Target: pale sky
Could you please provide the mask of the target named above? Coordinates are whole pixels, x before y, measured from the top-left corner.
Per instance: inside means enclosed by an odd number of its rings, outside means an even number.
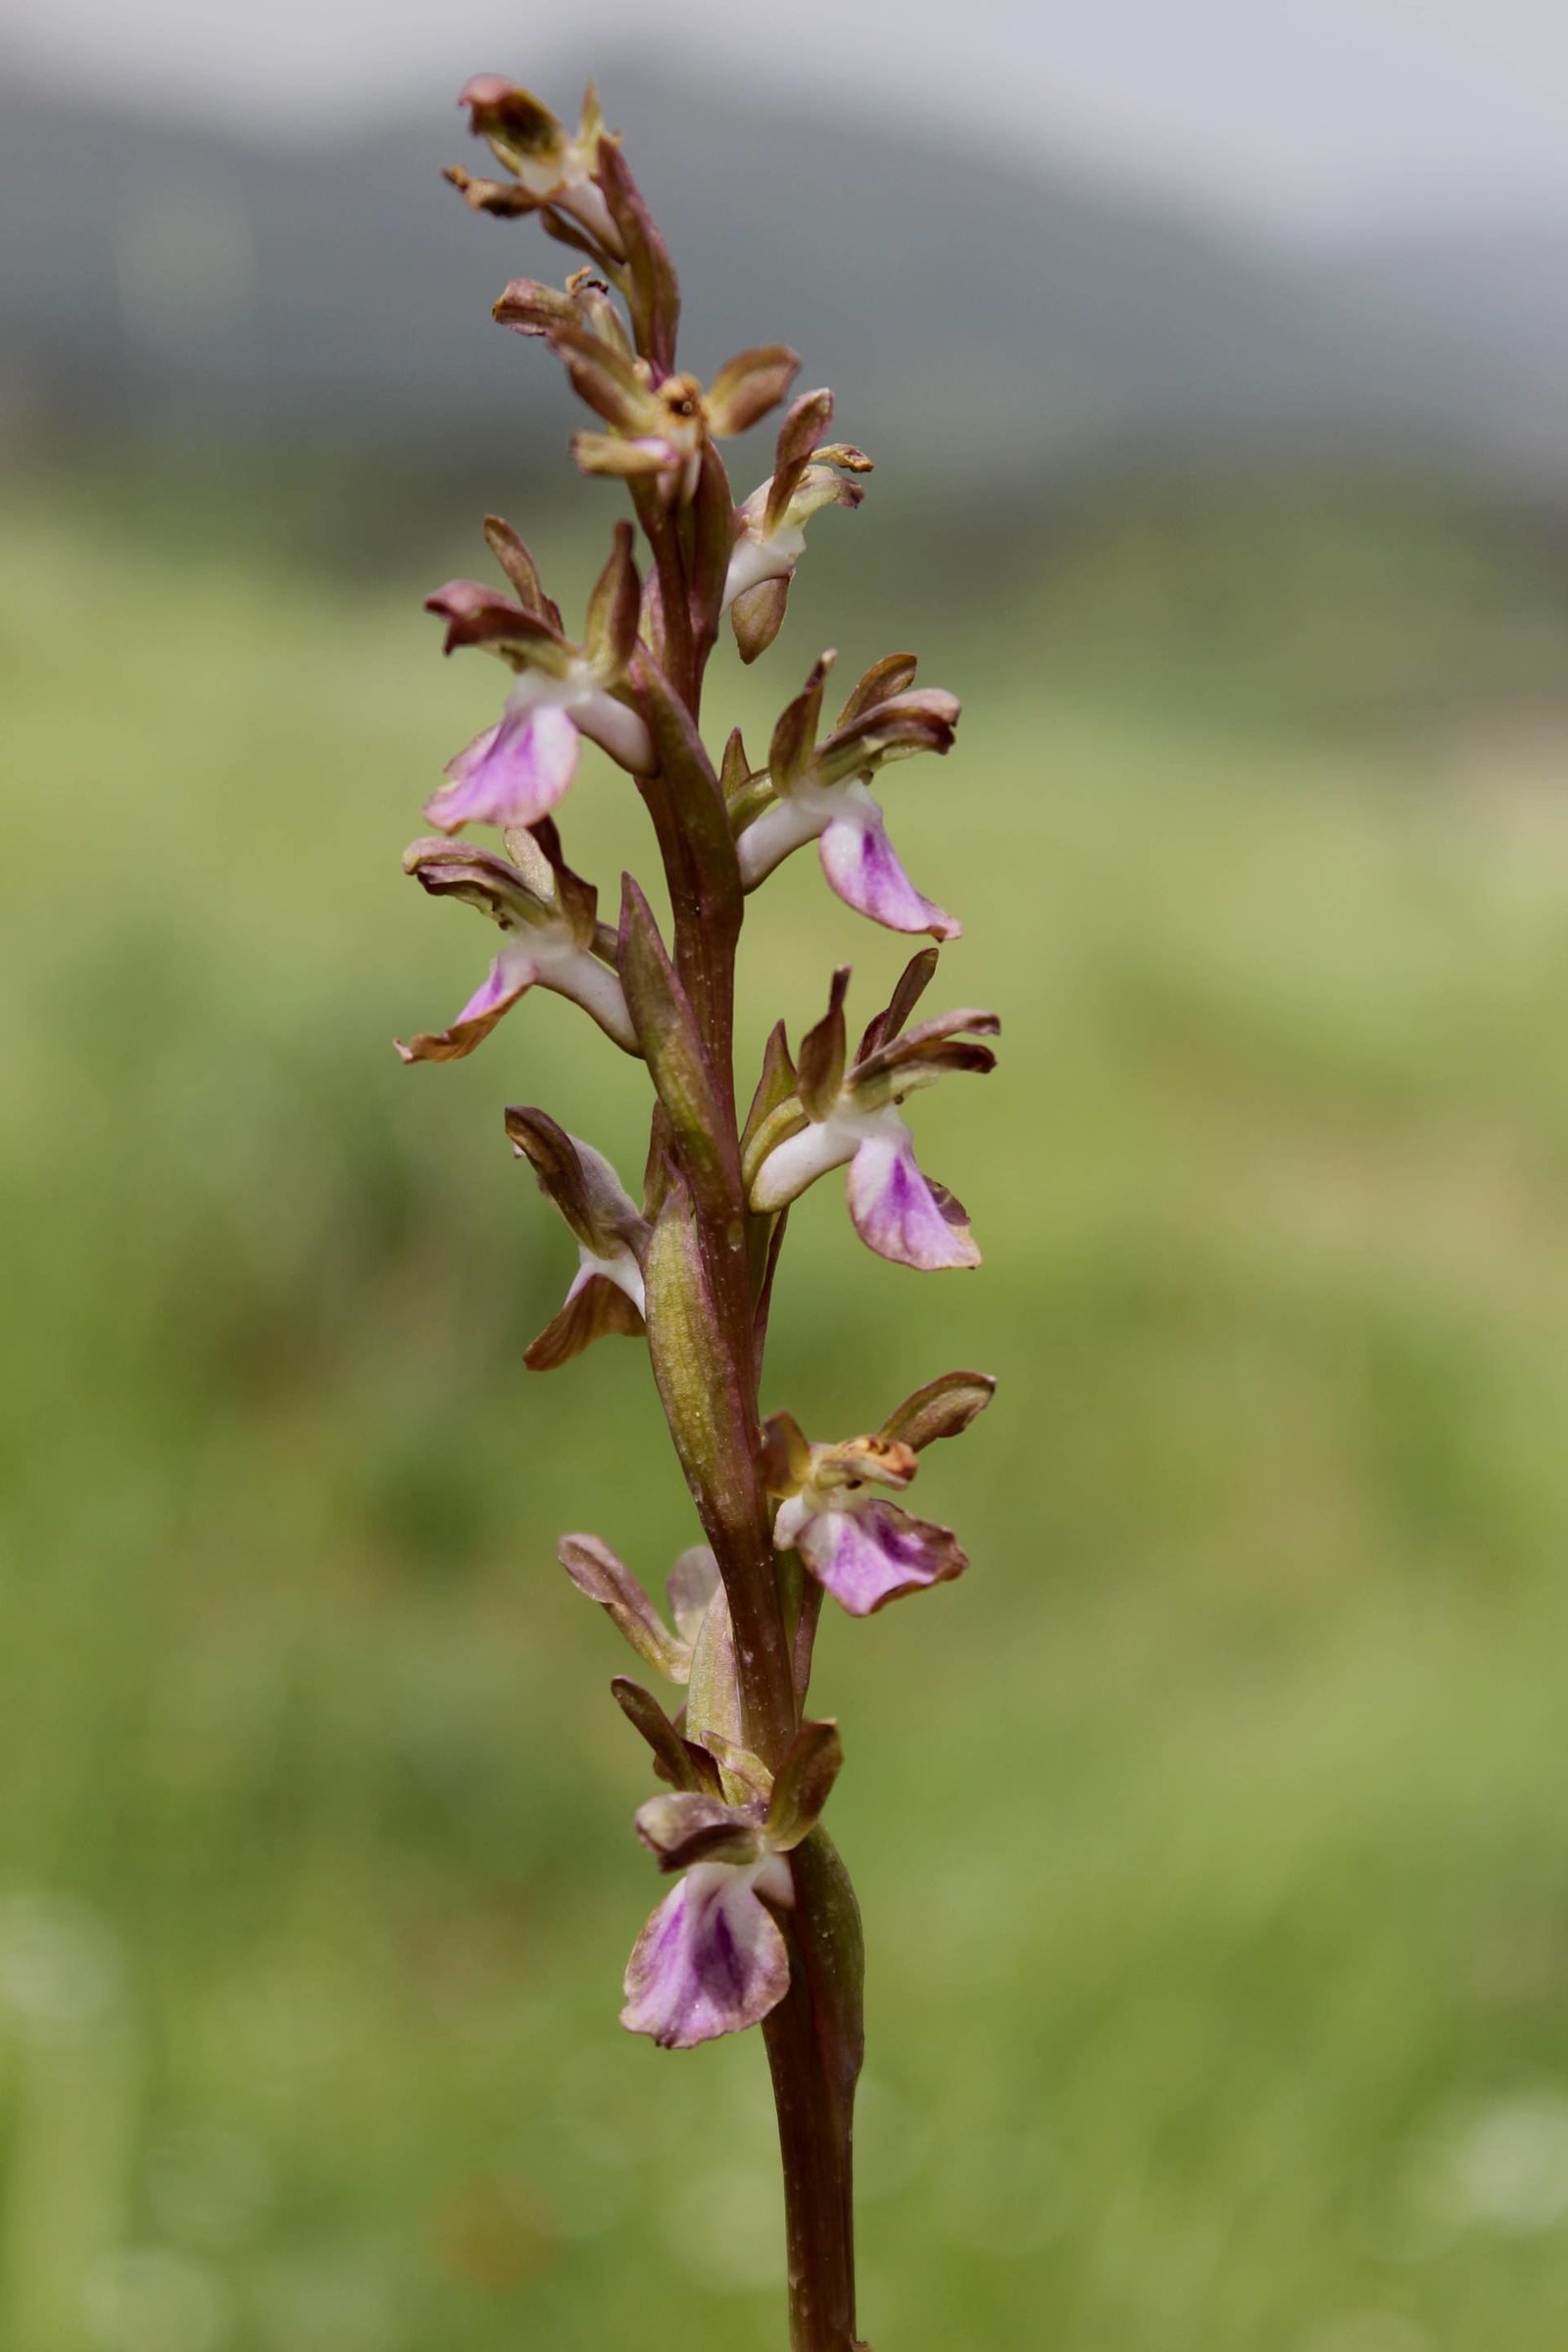
[[[1108,166],[1271,226],[1328,234],[1455,216],[1568,217],[1568,0],[0,0],[0,54],[35,74],[86,75],[104,91],[303,128],[390,106],[448,105],[469,71],[503,70],[566,102],[550,77],[554,56],[593,54],[605,66],[613,116],[613,59],[630,45],[647,56],[767,86],[793,104],[870,106],[1030,152]]]

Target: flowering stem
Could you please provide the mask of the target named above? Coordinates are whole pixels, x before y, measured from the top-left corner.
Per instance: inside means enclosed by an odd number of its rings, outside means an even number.
[[[710,1276],[717,1358],[701,1369],[708,1388],[724,1392],[739,1409],[725,1418],[733,1439],[721,1485],[744,1502],[740,1513],[720,1513],[697,1479],[693,1488],[720,1570],[733,1618],[743,1738],[770,1769],[779,1767],[800,1726],[808,1661],[820,1593],[797,1601],[794,1638],[785,1626],[782,1567],[772,1544],[769,1500],[760,1472],[760,1337],[784,1222],[750,1214],[739,1177],[732,1059],[736,922],[721,944],[703,921],[704,881],[685,829],[657,822],[676,798],[666,777],[646,790],[660,835],[674,920],[675,963],[687,985],[727,1122],[724,1158],[736,1173],[734,1193],[710,1209],[695,1184],[692,1202],[701,1261]],[[794,1856],[795,1904],[784,1924],[791,1959],[789,1993],[763,2024],[778,2118],[786,2211],[792,2352],[856,2352],[853,2207],[853,2106],[862,2039],[859,1916],[847,1874],[820,1829]],[[671,532],[656,545],[664,603],[686,611],[685,576]],[[657,1371],[669,1353],[659,1287],[650,1284],[649,1338]],[[685,1459],[684,1391],[668,1378],[661,1382],[673,1440]],[[760,1284],[750,1279],[748,1241],[761,1239]],[[699,1312],[689,1296],[678,1298],[677,1310],[695,1329]],[[707,649],[692,663],[694,700]]]

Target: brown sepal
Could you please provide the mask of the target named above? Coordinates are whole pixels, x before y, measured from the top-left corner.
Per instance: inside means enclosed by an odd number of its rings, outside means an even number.
[[[711,430],[726,437],[746,431],[771,410],[785,394],[800,367],[800,356],[784,345],[753,348],[734,356],[719,368],[708,389],[707,402]]]
[[[810,1446],[794,1416],[785,1411],[769,1416],[762,1428],[759,1456],[760,1471],[768,1494],[785,1497],[798,1494],[810,1478],[812,1459]]]
[[[776,527],[804,474],[805,470],[832,420],[834,402],[831,390],[823,387],[800,395],[783,417],[776,444],[774,469],[764,511],[764,523],[769,530]]]
[[[621,352],[578,322],[557,324],[549,330],[549,342],[563,362],[574,390],[587,406],[617,431],[630,434],[645,433],[659,421],[659,414],[648,385]],[[628,461],[643,462],[639,452],[627,452]]]
[[[803,1039],[798,1062],[800,1099],[812,1119],[825,1119],[842,1090],[847,1060],[847,1039],[844,1004],[852,969],[847,965],[838,967],[831,981],[828,1010]]]
[[[906,1397],[884,1423],[880,1434],[885,1440],[901,1442],[917,1451],[932,1443],[959,1435],[991,1401],[997,1385],[993,1376],[969,1371],[955,1371],[939,1377]]]
[[[492,306],[492,318],[522,335],[544,337],[560,326],[577,326],[580,322],[580,309],[568,293],[532,278],[522,277],[511,280]]]
[[[816,662],[802,692],[785,708],[774,727],[769,750],[769,771],[775,791],[783,793],[809,768],[819,727],[825,682],[837,656],[828,650]]]
[[[582,1286],[526,1349],[523,1361],[532,1372],[560,1368],[599,1338],[612,1335],[640,1337],[646,1329],[644,1317],[623,1290],[605,1276],[595,1274]]]
[[[888,1005],[872,1018],[860,1042],[856,1057],[857,1067],[884,1041],[900,1034],[937,970],[940,950],[934,945],[917,952],[906,965],[895,987]]]
[[[686,1741],[653,1694],[629,1677],[616,1676],[610,1687],[619,1708],[653,1752],[657,1776],[675,1788],[717,1797],[720,1786],[717,1768],[703,1750]]]
[[[459,166],[443,169],[442,177],[458,191],[467,206],[475,212],[501,218],[515,218],[542,211],[541,201],[516,182],[501,182],[472,175]]]
[[[564,624],[559,608],[545,593],[538,567],[525,543],[513,526],[502,517],[492,514],[485,518],[483,529],[488,546],[508,579],[521,609],[541,617],[559,634]]]
[[[679,285],[668,250],[638,189],[616,139],[607,136],[599,142],[597,179],[626,253],[626,294],[637,349],[661,377],[673,370],[680,310]]]
[[[424,609],[447,622],[442,652],[449,655],[462,648],[476,647],[501,653],[514,650],[526,658],[544,652],[562,661],[569,653],[560,632],[538,612],[529,610],[483,583],[455,578],[424,599]]]
[[[782,1019],[776,1023],[767,1040],[761,1069],[747,1116],[741,1137],[743,1159],[762,1124],[783,1104],[798,1095],[799,1081],[789,1046],[785,1024]]]
[[[633,555],[634,529],[629,519],[616,522],[612,551],[589,597],[583,644],[606,677],[620,677],[629,666],[637,644],[641,605],[641,583]]]
[[[808,1836],[820,1818],[843,1765],[843,1748],[837,1726],[833,1721],[804,1722],[774,1780],[765,1831],[767,1844],[775,1851],[791,1851]]]
[[[896,653],[884,657],[865,672],[855,687],[834,724],[834,733],[844,729],[867,710],[913,686],[917,670],[917,659],[913,654]]]
[[[731,732],[726,742],[720,768],[720,786],[727,804],[750,782],[751,768],[741,729],[737,726]]]

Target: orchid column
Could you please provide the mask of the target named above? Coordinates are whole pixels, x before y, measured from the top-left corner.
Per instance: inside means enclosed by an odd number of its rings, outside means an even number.
[[[655,1102],[641,1204],[602,1154],[536,1106],[506,1109],[506,1132],[577,1243],[578,1264],[560,1311],[526,1353],[534,1370],[560,1367],[607,1333],[643,1338],[704,1537],[668,1572],[669,1616],[597,1537],[563,1538],[561,1562],[650,1669],[681,1694],[674,1711],[629,1676],[611,1684],[664,1788],[637,1811],[636,1834],[674,1884],[640,1936],[626,1968],[622,2024],[673,2050],[760,2024],[767,2043],[783,2155],[793,2352],[863,2352],[856,2332],[852,2202],[852,2111],[861,2053],[862,1939],[856,1896],[822,1820],[843,1757],[837,1727],[806,1712],[823,1593],[856,1618],[959,1574],[967,1563],[955,1536],[896,1503],[931,1442],[960,1433],[991,1398],[987,1376],[952,1371],[917,1387],[872,1433],[812,1443],[787,1411],[761,1418],[760,1373],[790,1202],[823,1174],[844,1166],[854,1228],[884,1258],[928,1272],[979,1263],[963,1209],[917,1166],[905,1102],[946,1073],[990,1071],[995,1015],[966,1009],[915,1020],[939,949],[920,948],[851,1054],[845,1011],[850,970],[833,975],[825,1011],[793,1054],[782,1022],[768,1038],[744,1120],[735,1095],[734,972],[746,896],[809,842],[840,900],[885,928],[948,942],[960,926],[910,882],[892,848],[873,783],[896,759],[952,747],[959,707],[951,694],[917,687],[910,656],[875,662],[825,727],[826,654],[783,710],[760,766],[733,735],[715,767],[698,729],[703,677],[726,612],[743,661],[755,662],[777,638],[809,519],[826,506],[857,507],[869,460],[830,439],[832,395],[808,392],[784,412],[771,477],[737,506],[717,446],[785,400],[799,364],[782,346],[742,352],[705,387],[675,366],[680,292],[668,254],[590,91],[575,134],[522,89],[484,75],[461,99],[507,176],[447,175],[476,212],[524,216],[587,259],[561,288],[515,279],[495,306],[501,321],[551,346],[596,421],[572,442],[579,468],[623,483],[636,518],[620,522],[575,641],[517,533],[493,516],[484,531],[508,590],[456,580],[428,599],[453,649],[486,650],[512,674],[501,713],[453,760],[404,863],[428,891],[478,906],[503,934],[486,978],[449,1025],[398,1048],[410,1062],[467,1055],[532,986],[570,998],[615,1047],[645,1062]],[[667,943],[636,879],[623,875],[616,928],[600,919],[598,892],[567,865],[556,814],[572,785],[585,736],[632,779],[652,820],[673,916]],[[467,829],[491,828],[502,847],[476,846]]]

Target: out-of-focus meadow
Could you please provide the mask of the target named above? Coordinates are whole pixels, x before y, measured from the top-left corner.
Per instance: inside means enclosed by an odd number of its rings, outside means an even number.
[[[710,733],[743,717],[754,749],[822,645],[848,675],[902,643],[967,705],[956,754],[894,769],[884,796],[912,877],[965,919],[932,1001],[1000,1007],[1002,1069],[920,1097],[921,1156],[972,1208],[984,1270],[924,1280],[858,1248],[831,1178],[792,1217],[765,1393],[821,1436],[848,1434],[949,1366],[997,1372],[995,1409],[924,1465],[914,1501],[962,1535],[970,1576],[861,1627],[830,1613],[814,1696],[846,1729],[834,1822],[867,1914],[870,2039],[861,2144],[865,2334],[888,2352],[1559,2352],[1568,2337],[1568,1597],[1567,509],[1538,434],[1562,435],[1539,307],[1474,251],[1490,326],[1474,336],[1445,262],[1441,354],[1377,255],[1318,270],[989,158],[736,109],[675,82],[638,98],[694,298],[699,360],[784,332],[881,462],[862,513],[816,519],[782,641],[756,672],[714,663]],[[571,1245],[505,1147],[502,1105],[535,1101],[635,1172],[644,1149],[641,1074],[557,999],[524,1004],[466,1063],[403,1069],[391,1037],[444,1024],[477,982],[492,934],[406,881],[398,858],[445,759],[495,714],[496,666],[438,659],[424,589],[481,566],[486,505],[528,531],[570,616],[602,554],[618,492],[571,478],[547,359],[487,325],[500,279],[540,260],[437,195],[442,129],[272,153],[97,114],[79,91],[0,108],[0,773],[5,774],[0,1744],[0,2352],[772,2351],[783,2331],[776,2155],[758,2037],[673,2059],[617,2033],[620,1968],[660,1886],[629,1819],[653,1784],[606,1687],[624,1654],[553,1561],[560,1531],[594,1529],[653,1583],[695,1532],[638,1347],[617,1342],[542,1380],[520,1362],[571,1271]],[[743,1079],[779,1010],[800,1036],[837,960],[855,961],[854,1015],[881,1004],[905,949],[842,909],[806,854],[752,902]],[[636,794],[595,754],[563,813],[568,854],[612,906],[621,865],[654,865]]]
[[[847,1725],[837,1829],[862,1888],[872,1958],[863,2137],[865,2326],[877,2346],[1058,2345],[1076,2352],[1554,2352],[1568,2327],[1568,1906],[1561,1727],[1565,1621],[1568,841],[1549,671],[1565,637],[1549,548],[1451,497],[1303,482],[1133,492],[1056,515],[993,594],[976,545],[954,596],[902,549],[846,597],[829,576],[876,513],[822,524],[779,651],[749,679],[720,660],[713,714],[765,718],[832,626],[850,669],[909,632],[970,706],[954,759],[897,770],[888,792],[910,869],[967,918],[941,994],[1004,1010],[1003,1071],[921,1099],[923,1157],[969,1200],[988,1261],[978,1278],[922,1281],[858,1250],[831,1181],[793,1221],[766,1396],[832,1433],[956,1361],[1002,1376],[994,1413],[922,1472],[920,1500],[960,1527],[975,1564],[964,1583],[824,1638],[817,1694]],[[396,859],[438,763],[486,714],[490,670],[436,661],[410,573],[344,586],[226,535],[171,542],[60,484],[12,497],[0,568],[4,770],[19,783],[4,882],[7,1544],[0,1711],[6,1830],[0,1915],[0,2340],[17,2352],[499,2352],[505,2345],[775,2344],[780,2258],[765,2077],[755,2037],[675,2060],[616,2034],[619,1965],[658,1888],[628,1831],[642,1756],[605,1691],[617,1645],[551,1560],[558,1530],[592,1526],[652,1577],[693,1533],[637,1347],[616,1343],[546,1380],[519,1364],[567,1273],[570,1248],[503,1144],[501,1103],[531,1099],[635,1164],[638,1076],[554,1000],[525,1005],[465,1065],[404,1070],[390,1033],[447,1017],[489,951],[477,921],[418,899]],[[747,1055],[775,1008],[809,1019],[830,959],[853,956],[862,1010],[900,961],[796,860],[754,906]],[[630,788],[604,766],[573,791],[568,847],[603,883],[649,853]],[[593,555],[580,540],[549,551],[573,583]]]

